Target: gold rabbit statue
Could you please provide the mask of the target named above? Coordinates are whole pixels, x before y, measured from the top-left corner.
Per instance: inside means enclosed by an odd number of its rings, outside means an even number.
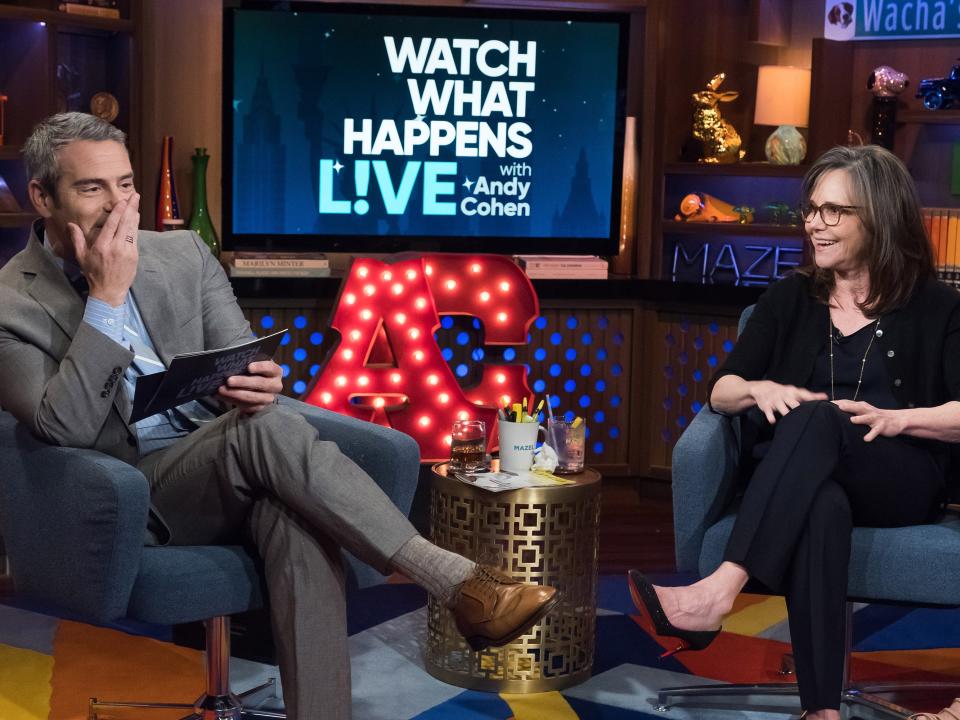
[[[709,163],[732,163],[744,158],[745,151],[741,150],[741,138],[733,126],[722,118],[717,106],[718,102],[730,102],[738,97],[738,91],[717,92],[717,88],[722,84],[726,74],[722,72],[714,76],[707,84],[706,89],[692,94],[692,99],[695,106],[693,121],[693,137],[702,142],[703,156],[699,161]]]

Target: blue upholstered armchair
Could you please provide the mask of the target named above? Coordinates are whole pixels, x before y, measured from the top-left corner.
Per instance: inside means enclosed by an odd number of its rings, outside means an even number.
[[[675,546],[678,570],[707,575],[719,566],[735,518],[739,452],[739,419],[719,415],[704,406],[674,447],[672,462],[672,488],[675,529]],[[896,528],[856,528],[853,533],[849,574],[848,598],[852,601],[888,602],[926,606],[960,606],[960,514],[949,510],[938,524]],[[712,704],[726,696],[731,705],[742,709],[781,706],[774,698],[796,694],[794,684],[662,689],[658,698],[660,706]],[[882,700],[875,694],[908,688],[904,685],[851,685],[847,661],[842,706],[863,718],[901,718],[909,714],[909,710]],[[850,649],[852,606],[848,601],[848,656]],[[752,309],[748,308],[740,319],[741,330]]]
[[[188,546],[143,547],[150,496],[146,479],[134,467],[96,451],[54,447],[38,441],[8,414],[0,412],[0,522],[18,593],[98,624],[126,617],[158,624],[176,624],[204,620],[207,626],[207,695],[183,709],[236,707],[235,718],[283,718],[281,714],[244,710],[228,686],[229,615],[259,607],[265,601],[257,560],[241,546]],[[283,397],[280,402],[302,412],[326,440],[331,440],[373,477],[402,511],[408,514],[416,488],[420,450],[411,438],[398,432],[327,411]],[[364,587],[383,580],[381,575],[371,568],[349,557],[351,582]],[[97,703],[90,713],[95,719],[97,708],[112,707],[114,703]],[[272,689],[265,685],[254,690],[261,695]]]

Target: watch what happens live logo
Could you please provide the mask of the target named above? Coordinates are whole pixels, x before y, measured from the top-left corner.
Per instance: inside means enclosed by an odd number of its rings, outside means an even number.
[[[384,37],[384,48],[392,73],[405,76],[414,118],[402,120],[346,117],[343,121],[343,157],[320,159],[319,214],[364,215],[371,211],[370,198],[377,197],[388,215],[404,215],[419,196],[423,216],[529,216],[533,168],[525,160],[533,151],[532,128],[524,119],[535,88],[537,42],[436,38]],[[457,161],[438,159],[452,154],[456,158],[498,158],[498,176],[460,177]],[[409,157],[401,166],[376,157]],[[466,194],[457,202],[458,184]],[[479,73],[484,79],[469,79]]]

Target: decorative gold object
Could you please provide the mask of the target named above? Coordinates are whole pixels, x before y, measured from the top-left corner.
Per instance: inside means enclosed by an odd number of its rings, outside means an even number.
[[[632,275],[634,271],[633,254],[636,233],[638,166],[636,139],[637,125],[635,116],[626,116],[625,121],[625,128],[623,154],[623,168],[621,198],[621,211],[620,236],[618,254],[610,260],[611,273],[624,275]]]
[[[745,151],[741,150],[741,138],[732,125],[722,118],[717,106],[718,102],[729,102],[740,96],[737,91],[716,92],[725,79],[725,73],[721,72],[714,76],[707,84],[705,89],[692,94],[692,99],[695,106],[693,121],[693,136],[702,143],[703,148],[701,162],[712,163],[731,163],[736,162],[745,156]]]
[[[0,146],[4,145],[4,109],[5,103],[8,99],[7,95],[0,94]]]
[[[752,223],[754,218],[754,212],[752,208],[744,206],[735,206],[706,193],[689,193],[681,200],[679,208],[680,212],[674,219],[678,221],[697,222],[736,222],[742,224]]]
[[[447,476],[445,463],[433,467],[431,494],[431,530],[434,543],[475,560],[498,566],[517,580],[553,585],[561,594],[561,603],[528,633],[504,647],[473,651],[457,631],[449,610],[431,597],[428,604],[428,634],[424,667],[436,678],[458,686],[478,690],[517,693],[556,691],[588,679],[594,659],[600,476],[594,469],[566,477],[577,481],[574,485],[528,488],[494,494]]]
[[[98,92],[90,99],[90,109],[92,114],[107,122],[113,122],[119,114],[119,102],[113,95],[107,92]]]

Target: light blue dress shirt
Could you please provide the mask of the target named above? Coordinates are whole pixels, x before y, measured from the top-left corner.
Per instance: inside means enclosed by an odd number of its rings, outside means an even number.
[[[134,360],[124,373],[124,380],[128,396],[132,404],[137,377],[167,370],[166,366],[157,355],[131,289],[128,293],[126,302],[116,308],[98,298],[87,297],[83,320],[115,342],[128,348],[135,353]],[[214,418],[215,414],[195,402],[191,402],[177,408],[152,415],[135,423],[140,454],[144,455],[166,447],[187,434],[201,423]],[[44,237],[44,247],[72,283],[81,273],[79,266],[55,255],[48,241]]]

